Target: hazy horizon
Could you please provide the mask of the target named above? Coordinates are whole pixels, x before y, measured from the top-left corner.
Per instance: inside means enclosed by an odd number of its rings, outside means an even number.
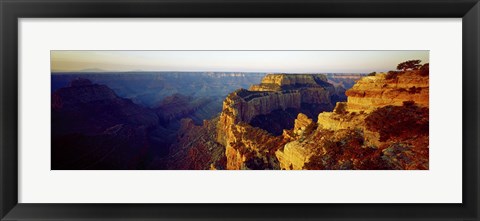
[[[354,73],[384,72],[395,69],[397,64],[407,60],[422,60],[422,63],[429,63],[429,51],[58,51],[52,50],[51,55],[51,72],[57,73],[62,72],[139,72],[244,72],[267,73]]]
[[[126,71],[104,70],[87,70],[65,71],[57,71],[53,70],[50,74],[83,74],[81,73],[90,74],[92,73],[97,74],[102,74],[102,73],[106,74],[115,73],[115,74],[120,73],[128,74],[129,73],[241,73],[264,74],[367,74],[367,72],[270,72],[248,71],[148,71],[138,70]]]

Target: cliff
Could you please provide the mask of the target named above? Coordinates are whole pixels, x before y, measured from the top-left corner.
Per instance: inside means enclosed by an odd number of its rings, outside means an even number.
[[[104,85],[94,84],[86,79],[78,78],[69,83],[69,87],[60,88],[52,94],[52,123],[58,124],[58,127],[52,127],[58,129],[51,132],[62,134],[71,133],[78,133],[93,134],[102,132],[107,128],[119,124],[123,124],[140,125],[148,127],[155,127],[158,123],[158,117],[153,111],[134,104],[131,100],[122,98],[116,95],[115,91]]]
[[[389,77],[389,74],[383,73],[378,74],[375,76],[370,76],[364,77],[360,80],[350,89],[345,92],[348,97],[348,102],[347,111],[354,112],[364,111],[369,112],[376,108],[388,105],[392,105],[401,106],[404,101],[412,101],[421,106],[428,107],[429,101],[429,80],[428,76],[421,76],[415,71],[409,71],[398,75]]]
[[[275,153],[278,159],[280,164],[280,168],[287,169],[285,168],[297,170],[302,169],[304,165],[308,158],[312,153],[311,149],[307,148],[298,148],[304,140],[314,131],[316,126],[317,126],[313,120],[309,118],[305,115],[300,113],[295,120],[295,125],[293,130],[289,131],[285,130],[283,136],[292,141],[287,143]]]
[[[252,91],[278,91],[297,88],[302,87],[323,87],[327,86],[330,87],[331,85],[329,84],[326,76],[322,74],[267,74],[262,80],[260,84],[256,85],[252,85],[249,90]]]
[[[70,108],[82,103],[88,103],[105,101],[119,99],[119,98],[111,89],[104,85],[93,84],[89,79],[78,78],[69,83],[69,87],[62,88],[52,94],[52,106],[55,110],[59,110],[63,108]]]
[[[181,126],[176,136],[176,140],[170,147],[170,154],[162,158],[156,158],[148,167],[154,169],[162,168],[169,169],[192,170],[225,169],[226,164],[225,147],[215,141],[216,133],[216,126],[218,122],[218,117],[211,120],[205,120],[202,125],[198,126],[194,124],[193,120],[186,118],[181,120]]]
[[[325,170],[356,169],[361,170],[386,169],[429,169],[429,129],[428,76],[417,70],[400,72],[382,73],[361,78],[346,93],[342,86],[333,87],[322,74],[309,75],[267,74],[259,84],[253,85],[248,89],[239,89],[231,93],[224,99],[221,113],[219,117],[206,121],[199,127],[190,120],[182,120],[181,128],[168,158],[166,168],[185,169],[271,169],[298,170],[302,169]],[[175,98],[169,103],[175,106],[181,99]],[[349,76],[349,81],[358,76]]]
[[[284,122],[293,123],[298,113],[303,112],[315,117],[321,111],[333,108],[331,98],[336,92],[335,88],[329,83],[324,75],[288,74],[268,74],[260,84],[251,86],[249,90],[241,89],[229,94],[223,104],[223,109],[217,127],[217,141],[226,147],[227,169],[253,168],[267,168],[274,169],[280,167],[273,153],[289,139],[285,136],[280,135],[283,129],[293,129],[284,127],[290,125]],[[259,118],[278,119],[267,124],[256,124],[256,122],[269,122],[264,120],[255,120]],[[272,128],[277,128],[277,131],[267,131]]]
[[[89,80],[80,78],[72,80],[67,87],[59,89],[52,94],[52,107],[51,118],[52,128],[51,132],[52,144],[52,169],[131,169],[142,168],[144,161],[155,144],[150,138],[150,132],[158,127],[158,116],[152,111],[135,104],[130,100],[118,97],[110,88],[104,85],[94,84]]]
[[[327,82],[325,75],[287,74],[269,74],[263,79],[261,84],[257,85],[252,85],[249,90],[244,89],[240,89],[228,95],[223,104],[223,112],[234,117],[235,122],[245,122],[249,123],[255,116],[268,114],[275,110],[285,110],[289,108],[300,109],[303,104],[325,104],[331,106],[331,96],[335,95],[337,91],[331,84]]]
[[[428,169],[428,157],[429,149],[428,145],[429,126],[428,121],[429,77],[417,70],[402,72],[391,72],[387,74],[379,74],[362,78],[350,89],[346,93],[348,97],[347,102],[338,102],[333,112],[323,112],[319,114],[315,130],[305,133],[301,137],[292,132],[284,134],[290,134],[290,141],[276,151],[276,156],[282,169]],[[304,121],[305,117],[299,114],[297,121]]]
[[[188,96],[176,93],[172,95],[168,96],[154,109],[156,113],[159,117],[162,124],[167,125],[171,123],[175,124],[175,123],[183,118],[190,118],[198,125],[202,124],[204,119],[211,119],[221,111],[221,107],[222,101],[218,99],[209,98],[203,97],[198,97]]]
[[[56,73],[51,75],[51,84],[52,92],[64,87],[70,82],[76,78],[86,78],[98,84],[107,86],[113,90],[118,96],[130,99],[135,103],[146,107],[155,108],[165,98],[174,94],[179,93],[197,98],[206,98],[219,97],[219,107],[216,111],[221,112],[221,103],[226,95],[239,88],[247,88],[253,84],[257,84],[265,75],[265,73],[249,73],[217,72],[114,72],[105,72],[103,73]],[[210,117],[205,119],[212,119]]]

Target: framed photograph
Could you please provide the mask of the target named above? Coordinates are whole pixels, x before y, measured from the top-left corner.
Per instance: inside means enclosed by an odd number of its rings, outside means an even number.
[[[392,220],[479,220],[479,117],[479,4],[477,0],[353,1],[312,0],[234,1],[183,0],[113,1],[70,0],[58,1],[5,1],[1,2],[1,104],[0,127],[1,153],[0,220],[203,220],[207,219],[228,220],[363,220],[367,219]]]

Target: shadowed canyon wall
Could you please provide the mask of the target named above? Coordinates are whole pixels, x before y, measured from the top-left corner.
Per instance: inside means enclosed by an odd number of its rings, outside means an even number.
[[[170,73],[160,76],[156,74],[116,75],[90,74],[94,80],[65,75],[52,77],[52,85],[57,85],[52,94],[52,169],[267,169],[297,170],[302,169],[328,170],[347,169],[429,169],[429,80],[428,71],[410,70],[376,74],[371,76],[330,74],[276,74],[204,73],[199,75],[184,73]],[[147,87],[142,93],[142,84]]]
[[[223,109],[219,119],[217,134],[217,141],[226,147],[227,169],[279,169],[279,164],[273,153],[286,142],[283,135],[277,136],[268,132],[260,127],[255,127],[250,124],[253,119],[258,116],[271,114],[275,111],[284,111],[291,110],[297,113],[304,112],[317,115],[321,111],[331,109],[333,105],[331,98],[336,92],[335,87],[327,82],[326,76],[318,74],[314,75],[302,74],[269,74],[263,78],[261,84],[251,86],[249,90],[241,89],[234,92],[227,96],[223,104]],[[291,118],[284,118],[280,121],[294,122],[296,114]],[[311,109],[316,106],[319,107],[317,111]],[[265,128],[273,126],[269,123]],[[281,128],[282,130],[292,128]]]

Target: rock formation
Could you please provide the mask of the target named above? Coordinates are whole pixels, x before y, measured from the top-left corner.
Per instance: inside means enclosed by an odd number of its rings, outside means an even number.
[[[179,121],[183,118],[189,118],[193,120],[196,124],[201,125],[204,119],[209,119],[215,117],[221,110],[222,100],[203,97],[198,97],[188,96],[181,94],[177,93],[166,97],[155,109],[155,111],[159,117],[162,124],[166,125],[174,121]]]
[[[429,101],[429,80],[428,76],[422,76],[418,74],[418,71],[408,71],[397,76],[389,78],[389,75],[385,73],[376,74],[376,76],[370,76],[364,77],[360,80],[350,89],[345,92],[348,97],[348,111],[353,112],[357,112],[364,111],[368,112],[380,107],[388,105],[402,105],[404,101],[413,101],[418,105],[428,107]]]
[[[88,79],[98,84],[105,85],[112,89],[118,96],[130,99],[135,103],[145,107],[149,107],[154,108],[167,97],[177,93],[179,93],[197,98],[212,98],[219,99],[219,108],[217,113],[221,111],[221,104],[226,95],[239,88],[247,88],[251,85],[259,82],[266,73],[244,73],[222,72],[120,72],[106,72],[102,73],[56,73],[52,74],[51,83],[52,92],[64,87],[68,86],[69,82],[79,77]]]
[[[227,169],[239,169],[244,168],[257,169],[277,169],[279,165],[275,156],[274,152],[285,144],[288,139],[284,136],[277,136],[266,131],[261,128],[250,125],[251,121],[256,117],[270,114],[276,111],[284,112],[288,110],[294,111],[297,113],[303,112],[317,115],[321,111],[333,107],[331,100],[331,96],[335,95],[335,88],[329,83],[324,75],[290,74],[268,74],[259,85],[252,85],[249,90],[241,89],[234,92],[227,96],[224,102],[218,125],[217,141],[225,146],[226,150],[227,164]],[[296,113],[291,119],[281,119],[293,123],[296,116]],[[274,126],[272,125],[265,125],[268,127]]]
[[[118,97],[110,88],[104,85],[94,84],[88,80],[79,78],[74,80],[70,83],[70,87],[61,88],[52,94],[52,123],[56,123],[63,124],[62,120],[69,122],[67,127],[53,127],[57,129],[52,132],[63,134],[74,133],[96,134],[111,126],[122,124],[143,125],[147,127],[153,127],[157,125],[159,120],[156,114],[152,111],[134,104],[131,100]]]
[[[220,120],[220,127],[224,128],[230,125],[240,122],[250,123],[256,117],[269,114],[277,110],[285,111],[289,109],[296,112],[291,119],[283,119],[292,123],[299,111],[316,119],[318,113],[322,111],[329,110],[333,107],[331,97],[336,95],[336,91],[334,87],[326,81],[325,75],[289,74],[278,74],[280,75],[269,74],[262,80],[261,84],[251,86],[250,90],[240,89],[228,95],[223,104],[222,116]],[[223,134],[220,134],[219,140],[224,140]],[[265,127],[273,127],[270,124]],[[259,127],[265,129],[260,124]]]
[[[335,75],[333,80],[321,74],[266,74],[259,84],[252,85],[248,89],[237,89],[224,98],[220,115],[211,118],[216,106],[211,104],[216,97],[200,97],[171,94],[153,108],[146,108],[120,97],[107,86],[93,83],[86,79],[75,79],[66,86],[52,93],[52,159],[52,169],[208,169],[274,169],[297,170],[303,169],[324,170],[351,169],[429,169],[429,87],[428,66],[422,69],[373,74],[358,79],[358,75]],[[229,78],[248,79],[246,75],[208,73],[196,78],[205,80],[196,89],[203,93],[206,79]],[[165,76],[176,80],[181,74],[172,73]],[[150,75],[135,76],[140,78],[151,79]],[[169,85],[153,86],[165,88]]]
[[[93,84],[88,79],[74,79],[67,87],[59,89],[52,94],[52,169],[129,169],[142,168],[149,151],[156,143],[151,141],[149,134],[158,126],[158,117],[153,111],[136,105],[130,100],[118,97],[111,89],[104,85]]]
[[[428,126],[428,90],[429,77],[417,70],[365,76],[346,92],[348,98],[347,102],[338,102],[333,112],[323,112],[319,114],[315,130],[300,137],[294,133],[290,132],[291,141],[275,152],[282,169],[428,169]],[[296,121],[301,122],[306,117],[299,115]]]
[[[198,126],[194,124],[193,120],[186,118],[181,120],[181,127],[177,134],[176,140],[170,148],[171,152],[169,155],[163,158],[156,158],[148,168],[156,169],[161,168],[170,169],[193,170],[224,169],[226,169],[225,147],[215,141],[216,133],[216,126],[218,122],[218,117],[211,120],[205,120],[202,125]]]
[[[283,148],[276,152],[276,156],[278,159],[280,164],[280,168],[285,168],[297,170],[302,169],[305,163],[308,159],[307,157],[311,154],[311,150],[307,148],[298,148],[300,142],[304,141],[305,137],[309,136],[315,129],[316,123],[305,115],[300,113],[295,120],[295,125],[293,130],[289,131],[285,129],[283,136],[292,142],[287,143]]]
[[[328,82],[332,84],[336,87],[339,87],[343,88],[347,90],[351,88],[358,80],[367,75],[363,74],[358,74],[338,73],[328,73],[327,76]]]
[[[262,80],[260,84],[256,85],[252,85],[249,90],[252,91],[278,91],[292,89],[297,89],[300,87],[325,87],[332,88],[332,85],[328,81],[327,77],[322,74],[267,74]]]

